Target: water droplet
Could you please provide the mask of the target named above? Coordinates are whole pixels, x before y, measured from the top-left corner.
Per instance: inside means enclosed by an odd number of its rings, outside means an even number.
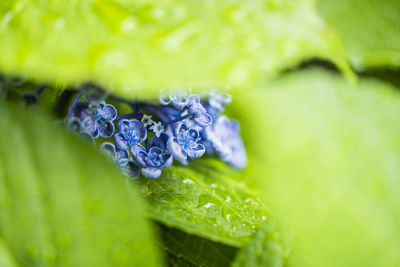
[[[262,220],[265,221],[266,220],[266,216],[262,216]]]
[[[247,226],[245,225],[247,224],[242,224],[243,227]]]
[[[211,184],[211,188],[216,188],[218,186],[215,184]]]
[[[214,227],[217,227],[217,224],[213,224]]]
[[[247,208],[247,205],[244,205],[244,208]]]
[[[182,183],[187,184],[194,184],[194,181],[190,179],[186,179],[182,181],[184,182]]]
[[[229,222],[230,220],[231,215],[229,213],[226,217]]]
[[[211,203],[209,202],[202,207],[207,208],[208,208],[214,205],[214,203]]]
[[[233,227],[234,232],[237,228],[238,227]]]
[[[232,200],[231,199],[228,195],[227,198],[225,201],[225,202],[229,202],[228,203]]]
[[[247,198],[245,201],[246,203],[252,201],[252,199],[251,198]]]

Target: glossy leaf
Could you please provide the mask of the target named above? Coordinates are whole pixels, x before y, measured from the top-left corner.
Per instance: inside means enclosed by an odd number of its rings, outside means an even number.
[[[88,144],[81,142],[65,131],[56,127],[53,121],[43,114],[32,109],[22,109],[16,111],[12,108],[7,108],[2,102],[0,112],[0,235],[17,263],[24,266],[161,266],[159,253],[153,242],[155,238],[149,223],[144,217],[145,213],[144,209],[145,205],[132,188],[126,185],[123,178],[107,160]]]
[[[257,80],[276,75],[280,70],[296,65],[304,59],[317,57],[331,60],[344,70],[349,72],[343,47],[338,36],[317,16],[313,0],[289,1],[247,1],[243,0],[227,1],[201,1],[179,0],[150,1],[106,0],[85,1],[15,0],[2,0],[0,7],[0,70],[6,73],[25,76],[40,82],[46,81],[70,85],[87,81],[93,81],[103,84],[107,89],[134,98],[138,88],[141,96],[155,89],[179,86],[209,88],[213,86],[246,86]]]
[[[186,232],[215,241],[238,247],[247,242],[257,229],[267,217],[269,213],[261,204],[259,195],[247,189],[245,181],[236,171],[215,160],[203,160],[193,161],[190,168],[178,166],[174,166],[164,171],[162,176],[155,180],[139,179],[139,185],[150,205],[150,216],[156,220],[168,226],[177,228]]]

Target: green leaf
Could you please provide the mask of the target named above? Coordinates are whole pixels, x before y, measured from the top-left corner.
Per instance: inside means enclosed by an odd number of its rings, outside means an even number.
[[[251,240],[240,250],[231,266],[234,267],[257,267],[261,266],[270,267],[279,267],[288,266],[290,251],[290,244],[286,230],[281,224],[286,225],[282,221],[271,218],[259,228],[257,232]]]
[[[258,166],[259,180],[263,185],[264,195],[273,205],[269,205],[272,213],[281,210],[295,230],[296,234],[292,247],[291,260],[295,266],[400,266],[400,179],[400,89],[380,81],[363,78],[357,86],[350,86],[338,75],[319,70],[295,72],[282,77],[256,94],[250,93],[237,96],[241,100],[236,106],[237,115],[241,116],[242,128],[246,129],[247,147],[251,156],[262,162],[263,166]]]
[[[144,203],[133,189],[126,185],[123,178],[108,161],[89,144],[79,142],[76,138],[56,127],[51,119],[32,109],[9,110],[2,103],[0,110],[0,235],[19,265],[27,266],[160,266],[159,252],[153,243],[155,238],[149,223],[145,218]]]
[[[389,67],[400,68],[400,32],[399,28],[400,22],[400,2],[397,0],[371,0],[367,1],[363,0],[348,0],[344,1],[328,0],[320,0],[319,11],[328,24],[334,28],[342,38],[349,58],[351,63],[356,69],[361,71],[366,68]]]
[[[138,183],[143,193],[150,205],[150,217],[170,227],[175,227],[188,233],[233,246],[238,247],[246,243],[255,231],[267,217],[269,213],[261,204],[259,194],[247,189],[244,177],[217,160],[208,159],[193,161],[190,168],[179,166],[174,166],[164,171],[163,175],[158,180],[139,179]]]
[[[264,0],[206,1],[175,0],[155,1],[102,0],[87,1],[16,0],[2,0],[0,7],[0,70],[8,73],[22,75],[39,82],[45,81],[70,85],[90,80],[100,83],[108,89],[131,97],[134,89],[147,88],[139,91],[142,95],[156,89],[171,86],[190,86],[197,88],[216,86],[246,86],[257,80],[275,75],[281,70],[295,65],[305,59],[317,57],[328,59],[336,63],[344,71],[349,72],[342,44],[335,32],[325,25],[316,13],[313,0],[290,1]]]
[[[0,266],[5,267],[15,267],[19,266],[17,265],[15,260],[9,250],[7,246],[1,238],[0,239]]]
[[[237,251],[237,248],[214,242],[194,235],[190,235],[184,232],[174,228],[170,228],[160,224],[161,232],[162,245],[169,254],[175,255],[172,260],[178,258],[186,261],[195,266],[219,267],[230,266],[231,261],[233,260]]]

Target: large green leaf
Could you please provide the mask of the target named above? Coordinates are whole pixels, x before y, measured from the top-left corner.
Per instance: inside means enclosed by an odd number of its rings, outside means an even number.
[[[107,160],[88,144],[82,143],[69,134],[56,127],[52,121],[41,113],[37,113],[32,109],[22,109],[17,111],[13,108],[7,109],[3,103],[0,109],[0,235],[17,262],[22,266],[160,266],[159,252],[153,243],[155,238],[149,223],[144,217],[144,203],[132,188],[126,185],[123,178]]]
[[[15,260],[12,255],[7,246],[1,238],[0,241],[0,266],[5,267],[16,267],[18,266]]]
[[[363,0],[347,0],[343,1],[331,0],[320,0],[319,9],[322,16],[330,26],[334,28],[342,38],[349,58],[353,66],[359,70],[374,67],[400,67],[400,1],[396,0],[371,0],[367,1]]]
[[[257,94],[250,93],[240,96],[235,109],[247,133],[247,146],[252,157],[257,157],[263,164],[264,172],[259,177],[264,189],[264,194],[274,205],[268,206],[274,210],[280,209],[293,226],[296,232],[291,255],[291,261],[296,266],[399,266],[400,262],[400,150],[400,94],[399,89],[375,80],[361,80],[357,86],[351,87],[340,76],[321,71],[303,71],[285,76],[270,84]]]
[[[190,168],[181,166],[174,166],[164,171],[163,175],[157,180],[140,179],[138,182],[141,189],[150,204],[151,217],[160,222],[169,226],[178,228],[190,234],[196,235],[229,245],[239,247],[248,241],[269,214],[262,204],[258,193],[247,189],[245,179],[236,171],[215,160],[199,160],[191,162]]]
[[[348,70],[345,54],[341,43],[335,32],[326,26],[316,13],[313,0],[289,1],[264,0],[206,1],[176,0],[152,1],[109,0],[80,1],[22,0],[2,0],[0,7],[0,70],[8,73],[26,76],[40,82],[46,81],[73,84],[84,81],[93,80],[128,96],[134,97],[132,89],[147,88],[140,93],[147,93],[149,89],[157,89],[170,86],[208,87],[217,85],[244,86],[252,82],[275,74],[280,70],[295,65],[304,59],[316,57],[329,59],[337,64],[343,70]]]

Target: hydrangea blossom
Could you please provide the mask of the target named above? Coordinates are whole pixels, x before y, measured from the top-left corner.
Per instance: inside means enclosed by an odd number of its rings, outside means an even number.
[[[73,133],[78,137],[83,140],[85,140],[89,142],[94,144],[94,140],[92,136],[86,132],[86,130],[83,125],[83,124],[80,119],[76,118],[77,117],[72,117],[66,121],[66,125],[67,129]]]
[[[155,179],[161,176],[162,171],[170,166],[174,159],[185,165],[191,160],[201,157],[206,153],[215,153],[224,161],[236,168],[244,168],[247,163],[247,156],[239,132],[239,126],[237,122],[220,115],[223,111],[225,106],[231,102],[231,95],[212,91],[207,99],[200,99],[199,95],[181,91],[174,93],[170,92],[162,94],[159,100],[162,105],[157,105],[150,103],[126,100],[112,95],[105,95],[100,88],[84,85],[76,96],[69,110],[67,117],[67,125],[77,134],[96,138],[101,137],[107,138],[113,136],[114,144],[105,141],[100,148],[120,169],[122,173],[134,179],[140,175],[150,179]],[[104,104],[103,97],[112,97],[116,100],[130,105],[135,112],[116,116],[118,111],[111,105]],[[79,101],[82,91],[91,102]],[[118,121],[115,133],[113,121]],[[152,116],[156,117],[159,121],[152,120]],[[152,139],[148,143],[148,133]]]
[[[189,97],[187,107],[188,113],[192,115],[195,123],[202,127],[205,127],[211,125],[213,120],[212,119],[211,115],[207,113],[207,111],[202,104],[201,104],[199,95],[195,94]]]
[[[139,164],[143,167],[141,170],[142,175],[150,179],[154,179],[158,178],[161,174],[161,170],[168,168],[172,164],[173,160],[171,153],[166,149],[166,143],[168,139],[168,134],[162,133],[158,138],[155,134],[151,141],[151,146],[147,151],[141,144],[131,149],[131,154]]]
[[[179,161],[183,164],[188,164],[188,158],[193,159],[201,157],[205,153],[205,149],[204,145],[200,143],[201,138],[200,137],[199,132],[194,129],[190,129],[185,123],[180,123],[175,129],[175,136],[169,137],[167,144],[167,148],[172,154],[174,158]]]
[[[126,150],[135,146],[139,144],[144,141],[147,137],[147,131],[144,125],[139,121],[135,119],[130,120],[122,119],[117,123],[117,129],[118,133],[114,135],[114,140],[117,148],[122,150]]]
[[[243,142],[240,136],[240,128],[238,122],[230,119],[223,115],[221,115],[212,126],[205,128],[204,132],[205,138],[210,143],[212,147],[220,158],[225,162],[236,168],[241,169],[247,166],[247,155],[244,147]]]
[[[140,169],[138,165],[133,161],[129,159],[129,156],[128,151],[124,150],[117,150],[113,143],[105,142],[101,145],[100,150],[104,153],[105,153],[108,158],[120,169],[123,174],[133,179],[139,177],[140,173]]]
[[[187,106],[188,102],[189,95],[187,91],[183,90],[177,90],[176,92],[172,92],[171,90],[166,91],[165,89],[160,95],[159,100],[160,104],[163,105],[167,105],[171,103],[176,109],[181,110],[185,108]]]
[[[153,124],[149,129],[153,131],[157,137],[160,137],[161,133],[164,132],[164,125],[160,122],[153,122]]]
[[[86,102],[82,101],[78,101],[73,111],[73,116],[81,120],[86,132],[94,138],[98,138],[100,136],[104,138],[110,138],[114,133],[114,124],[111,122],[117,117],[117,111],[113,105],[107,104],[103,101],[97,104],[90,104]]]

